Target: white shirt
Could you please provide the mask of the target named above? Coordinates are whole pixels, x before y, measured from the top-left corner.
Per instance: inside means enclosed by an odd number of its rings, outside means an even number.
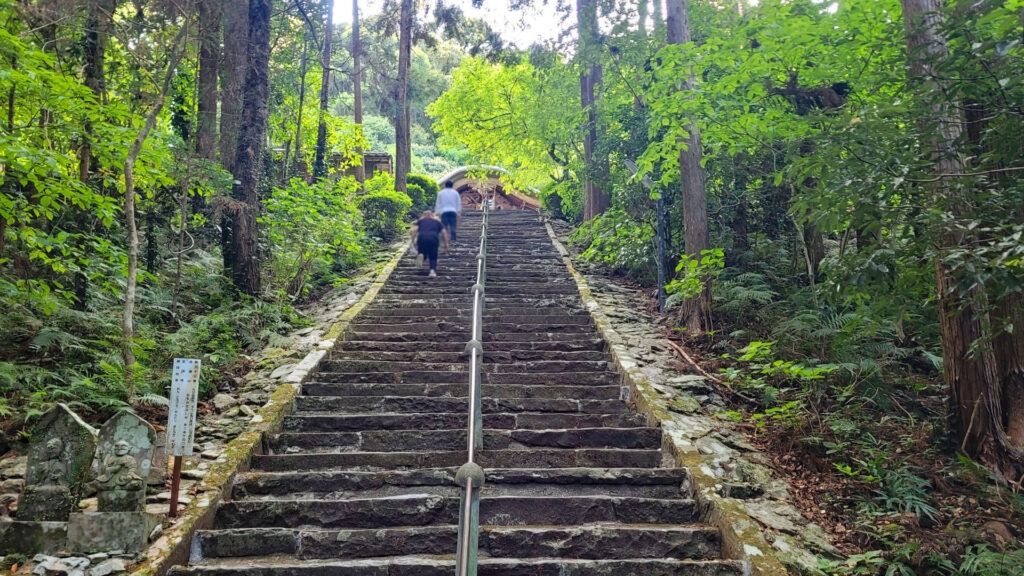
[[[438,192],[435,207],[435,213],[440,214],[447,212],[461,212],[462,207],[461,202],[461,198],[458,192],[452,188],[444,188]]]

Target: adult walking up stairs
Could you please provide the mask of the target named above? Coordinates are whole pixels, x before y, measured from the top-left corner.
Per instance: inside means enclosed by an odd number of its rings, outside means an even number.
[[[302,391],[281,433],[265,438],[265,455],[253,456],[250,471],[237,480],[230,502],[220,504],[214,529],[196,533],[190,566],[174,568],[170,574],[282,576],[451,576],[454,572],[459,494],[453,476],[466,457],[468,366],[461,354],[470,335],[472,315],[469,288],[475,280],[480,215],[465,216],[451,257],[441,259],[437,278],[427,278],[410,255],[405,257],[371,306],[363,312]],[[476,458],[487,474],[481,501],[480,574],[508,576],[739,576],[740,562],[720,559],[720,535],[714,528],[698,524],[685,470],[662,466],[661,432],[629,409],[621,382],[587,313],[581,308],[577,290],[541,224],[531,213],[497,211],[490,217],[484,326],[484,450]]]

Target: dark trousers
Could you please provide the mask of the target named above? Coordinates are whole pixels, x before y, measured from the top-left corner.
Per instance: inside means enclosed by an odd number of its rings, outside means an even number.
[[[436,270],[438,257],[439,242],[439,238],[435,237],[430,238],[418,237],[417,240],[417,250],[426,257],[429,262],[430,270]]]
[[[441,214],[442,224],[448,229],[451,242],[456,242],[457,212],[445,212]]]

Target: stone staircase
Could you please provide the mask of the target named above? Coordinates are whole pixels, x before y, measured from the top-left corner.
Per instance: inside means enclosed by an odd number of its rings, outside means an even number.
[[[251,470],[238,478],[230,501],[219,505],[214,529],[196,533],[190,566],[173,568],[172,575],[333,576],[429,576],[454,574],[459,491],[453,479],[466,454],[468,366],[461,354],[471,331],[471,286],[475,280],[480,214],[465,216],[451,257],[442,257],[436,278],[427,278],[407,254],[373,303],[359,317],[303,389],[279,434],[265,437],[265,454],[252,457]],[[572,281],[540,222],[528,212],[497,211],[490,220],[484,335],[483,395],[484,449],[476,460],[487,472],[481,500],[480,574],[508,576],[737,576],[743,573],[741,562],[721,559],[719,532],[699,523],[684,469],[662,467],[661,432],[629,409],[621,383]]]

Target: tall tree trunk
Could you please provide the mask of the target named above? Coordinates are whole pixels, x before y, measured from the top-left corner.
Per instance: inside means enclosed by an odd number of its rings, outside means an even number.
[[[218,65],[221,54],[220,45],[221,0],[199,0],[198,8],[200,32],[199,45],[199,61],[197,118],[196,152],[199,157],[214,161],[216,153],[217,106],[218,96]]]
[[[223,4],[223,54],[221,74],[221,106],[219,151],[221,164],[230,172],[234,173],[234,168],[237,158],[238,140],[242,117],[243,89],[246,80],[249,18],[249,0],[231,0]]]
[[[595,180],[601,170],[597,165],[594,155],[598,139],[598,122],[596,106],[596,91],[602,80],[602,72],[597,56],[598,46],[597,0],[577,0],[578,57],[582,71],[580,76],[581,96],[581,106],[587,113],[587,129],[584,135],[584,220],[589,220],[598,216],[610,206],[610,196],[600,188]]]
[[[90,11],[85,38],[85,53],[84,84],[91,89],[99,102],[104,102],[106,98],[105,85],[105,52],[106,42],[112,23],[112,13],[116,8],[117,0],[95,0],[90,6]],[[86,121],[84,128],[85,137],[79,150],[79,179],[83,182],[88,182],[92,169],[92,159],[91,140],[93,133],[93,127],[90,121]]]
[[[327,144],[327,118],[329,102],[329,87],[331,67],[332,38],[333,34],[333,0],[327,0],[326,5],[327,10],[325,32],[321,57],[322,77],[318,118],[318,127],[313,176],[317,179],[327,176],[328,171],[326,162]]]
[[[362,126],[363,122],[361,80],[362,73],[361,64],[361,53],[362,49],[360,35],[360,28],[358,0],[352,0],[353,13],[352,38],[353,78],[354,104],[354,121],[359,136],[362,137]],[[356,148],[358,163],[356,167],[356,178],[361,189],[365,179],[365,162],[361,146]]]
[[[95,0],[90,4],[85,39],[85,52],[84,83],[95,95],[97,102],[105,103],[106,97],[105,72],[105,47],[113,23],[112,16],[117,4],[116,0]],[[95,169],[91,145],[94,135],[94,128],[91,120],[85,120],[83,128],[83,138],[78,151],[79,165],[79,180],[88,186],[92,173]],[[81,269],[74,273],[73,286],[75,297],[75,309],[83,311],[88,308],[89,278]],[[83,228],[88,228],[89,214],[78,214],[78,219]],[[90,253],[90,249],[87,244],[82,249]]]
[[[989,466],[1008,480],[1019,483],[1024,475],[1024,458],[1019,437],[1011,440],[1006,431],[1006,401],[1014,403],[1011,409],[1021,410],[1019,390],[1021,382],[1020,345],[991,332],[1002,327],[989,315],[1020,314],[1001,310],[998,304],[989,313],[988,296],[983,286],[961,291],[943,257],[948,251],[967,246],[974,240],[951,226],[941,223],[938,238],[939,253],[935,259],[936,277],[942,337],[944,378],[950,390],[952,419],[963,452]],[[901,0],[907,36],[911,86],[917,87],[919,101],[928,107],[920,120],[923,134],[931,134],[932,172],[939,175],[931,186],[936,206],[944,206],[955,220],[970,216],[971,191],[948,176],[965,172],[965,162],[959,146],[964,120],[954,106],[943,98],[942,77],[936,74],[935,65],[948,58],[948,43],[941,33],[944,19],[941,0]]]
[[[139,238],[135,214],[134,170],[136,162],[144,144],[155,125],[160,112],[164,106],[180,61],[184,53],[183,43],[187,37],[188,27],[186,23],[179,31],[172,45],[172,51],[160,91],[155,102],[146,117],[142,128],[134,140],[127,154],[123,170],[124,186],[124,211],[128,244],[128,266],[125,293],[125,304],[122,312],[121,325],[124,340],[122,344],[122,355],[128,387],[129,400],[133,399],[135,394],[134,371],[136,360],[133,349],[134,331],[134,315],[138,270]],[[191,18],[191,14],[187,14],[184,22]]]
[[[221,107],[219,152],[221,165],[234,175],[237,158],[238,142],[242,111],[243,89],[246,77],[249,17],[249,0],[232,0],[223,4],[224,27],[223,32],[223,56],[221,74]],[[221,218],[221,245],[224,270],[234,270],[235,262],[232,217],[226,216]]]
[[[265,146],[268,112],[270,42],[270,27],[272,0],[249,0],[248,55],[241,123],[235,165],[235,185],[232,192],[232,221],[234,260],[232,275],[235,287],[239,292],[254,296],[258,295],[261,289],[258,250],[258,237],[257,218],[260,208],[259,188]]]
[[[647,36],[648,6],[648,0],[639,0],[638,5],[638,30],[643,38]]]
[[[703,251],[709,248],[708,230],[707,199],[703,170],[701,166],[702,146],[699,129],[693,118],[688,118],[688,125],[684,127],[688,134],[679,153],[679,164],[684,217],[684,251],[690,258],[699,260]],[[705,282],[700,294],[683,301],[679,314],[680,323],[692,334],[701,335],[711,329],[711,282]],[[668,42],[674,44],[685,44],[691,41],[687,0],[669,0],[667,4],[668,17],[667,24]],[[693,90],[695,79],[691,66],[689,76],[681,85],[681,91]]]
[[[398,108],[395,121],[396,136],[395,189],[405,193],[407,185],[407,178],[411,168],[410,114],[408,104],[408,86],[412,39],[413,7],[413,0],[401,0],[397,104]]]
[[[300,65],[300,78],[299,99],[296,123],[294,154],[294,163],[303,162],[303,167],[302,171],[303,175],[307,174],[302,155],[302,121],[303,117],[306,92],[306,84],[308,45],[308,39],[304,34],[302,53]],[[286,167],[285,184],[296,170],[289,168],[286,161]]]

